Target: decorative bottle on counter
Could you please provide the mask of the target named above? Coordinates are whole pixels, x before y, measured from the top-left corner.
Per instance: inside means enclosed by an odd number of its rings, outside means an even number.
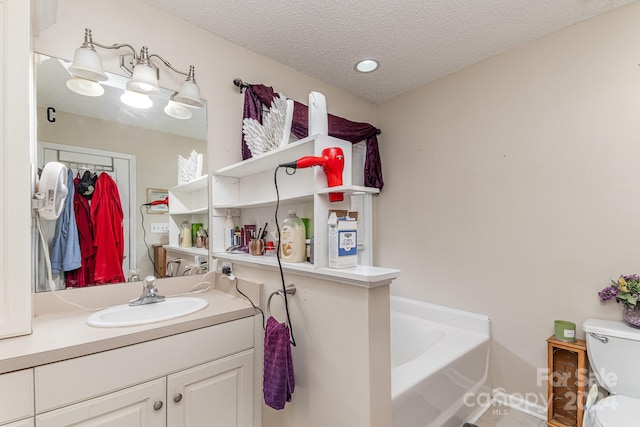
[[[306,233],[304,224],[301,219],[297,216],[295,211],[290,210],[289,215],[283,222],[280,235],[281,237],[281,259],[285,262],[301,262],[305,261],[306,255],[306,248],[305,241]]]

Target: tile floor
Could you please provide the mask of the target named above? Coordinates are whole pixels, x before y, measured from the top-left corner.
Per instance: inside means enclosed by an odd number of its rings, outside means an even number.
[[[490,406],[475,423],[479,427],[542,427],[546,426],[546,421],[535,417],[514,409],[497,404]]]

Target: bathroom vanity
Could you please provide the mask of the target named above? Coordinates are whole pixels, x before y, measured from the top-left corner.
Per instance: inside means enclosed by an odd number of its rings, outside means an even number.
[[[0,341],[0,426],[56,426],[80,423],[107,423],[100,425],[173,426],[258,426],[260,398],[256,400],[256,363],[255,350],[256,336],[262,332],[254,317],[254,310],[246,300],[217,288],[197,295],[208,301],[209,305],[198,312],[179,318],[157,323],[123,328],[94,328],[85,324],[90,312],[74,311],[48,313],[34,318],[32,335]],[[245,289],[250,286],[245,281],[241,286]]]

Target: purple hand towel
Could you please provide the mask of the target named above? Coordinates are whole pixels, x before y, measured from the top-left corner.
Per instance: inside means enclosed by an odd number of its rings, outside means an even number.
[[[263,391],[265,403],[272,408],[279,410],[284,408],[286,402],[290,402],[295,386],[293,366],[291,352],[289,327],[284,323],[281,323],[272,317],[267,318],[264,340],[264,368]]]

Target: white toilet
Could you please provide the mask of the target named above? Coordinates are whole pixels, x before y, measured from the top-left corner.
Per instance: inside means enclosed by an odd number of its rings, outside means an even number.
[[[640,329],[634,329],[619,321],[589,319],[582,325],[586,336],[587,349],[590,366],[600,386],[610,391],[613,395],[600,400],[590,409],[587,417],[588,421],[583,427],[631,427],[639,425],[638,416],[638,408],[640,408],[640,370],[636,367],[640,359]]]

